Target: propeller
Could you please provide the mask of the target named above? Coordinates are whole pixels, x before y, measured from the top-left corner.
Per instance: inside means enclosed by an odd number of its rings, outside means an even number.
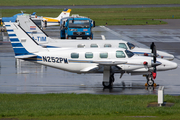
[[[150,48],[152,51],[153,56],[153,60],[152,64],[153,70],[152,75],[154,80],[156,77],[156,66],[160,65],[161,63],[157,61],[156,60],[157,54],[156,47],[153,41],[151,45],[150,44]]]

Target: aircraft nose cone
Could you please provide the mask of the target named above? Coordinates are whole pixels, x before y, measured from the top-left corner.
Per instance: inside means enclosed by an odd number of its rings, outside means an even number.
[[[174,59],[174,55],[164,52],[160,51],[158,51],[158,55],[159,54],[161,58],[168,60],[173,60]]]
[[[173,65],[172,65],[174,68],[175,69],[178,67],[177,63],[173,63]]]
[[[168,61],[170,62],[169,63],[170,69],[176,69],[178,67],[177,63],[173,62]]]
[[[168,56],[168,60],[173,60],[174,59],[174,55],[169,54]]]
[[[176,63],[172,61],[164,60],[162,59],[160,60],[162,64],[156,67],[158,68],[158,69],[163,71],[166,70],[172,70],[177,68],[178,67],[177,63]]]

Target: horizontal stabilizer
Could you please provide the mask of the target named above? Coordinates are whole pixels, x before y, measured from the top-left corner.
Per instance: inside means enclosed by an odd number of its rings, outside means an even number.
[[[33,55],[25,55],[15,56],[15,58],[19,59],[23,59],[32,57],[36,57],[38,55],[31,54]]]

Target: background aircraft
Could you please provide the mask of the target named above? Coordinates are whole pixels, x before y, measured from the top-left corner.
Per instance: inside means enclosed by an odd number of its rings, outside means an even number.
[[[65,17],[69,17],[71,10],[72,9],[64,9],[61,14],[57,17],[56,18],[48,17],[43,17],[43,20],[48,23],[44,23],[47,24],[44,26],[49,26],[60,25],[60,20]]]
[[[18,16],[20,16],[25,15],[30,16],[31,19],[35,20],[39,20],[39,19],[44,21],[44,26],[47,27],[47,26],[60,25],[60,22],[61,18],[68,17],[69,17],[71,10],[72,9],[64,9],[60,14],[59,16],[55,18],[49,17],[37,16],[36,13],[37,12],[35,12],[31,14],[26,14],[22,12],[22,13],[15,14],[14,16],[10,17],[2,17],[2,22],[16,22]]]
[[[52,39],[41,29],[30,19],[29,20],[29,16],[19,16],[17,19],[20,25],[35,41],[45,47],[66,47],[83,48],[92,48],[96,47],[101,48],[108,47],[123,48],[129,50],[134,53],[143,56],[151,56],[152,54],[152,50],[150,49],[144,48],[140,48],[129,42],[122,40],[73,40],[75,39],[71,40],[56,39]],[[169,60],[173,60],[174,58],[174,56],[168,53],[161,51],[157,50],[157,55],[160,59],[161,58]],[[31,27],[34,27],[34,29],[31,29]]]
[[[26,33],[22,27],[15,23],[6,22],[5,24],[16,58],[38,63],[44,65],[60,69],[67,71],[78,73],[103,73],[103,87],[112,87],[114,80],[114,73],[121,73],[121,78],[124,73],[133,73],[141,75],[147,75],[147,81],[148,85],[153,85],[156,77],[156,72],[159,71],[171,70],[177,68],[177,64],[171,61],[156,58],[156,48],[153,43],[151,47],[153,52],[153,57],[138,56],[129,51],[125,49],[119,48],[62,48],[44,48],[35,41]]]

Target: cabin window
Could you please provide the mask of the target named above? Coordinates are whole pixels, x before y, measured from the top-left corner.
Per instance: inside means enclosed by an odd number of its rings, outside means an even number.
[[[98,45],[96,44],[91,44],[90,47],[94,48],[98,48]]]
[[[130,51],[126,50],[125,51],[126,53],[129,58],[135,55],[134,54],[134,53]]]
[[[104,47],[111,47],[111,44],[105,44]]]
[[[79,58],[79,53],[71,53],[71,58]]]
[[[84,48],[86,46],[83,44],[78,44],[78,46],[76,47],[80,48]]]
[[[86,52],[85,54],[85,58],[93,58],[93,53],[91,52]]]
[[[123,51],[116,51],[116,58],[125,58],[125,55]]]
[[[126,47],[125,43],[119,43],[119,48],[122,48],[127,49],[127,45]]]
[[[128,42],[127,45],[128,45],[130,50],[135,48],[135,45],[131,43]]]
[[[100,53],[100,58],[107,58],[108,57],[108,53]]]

